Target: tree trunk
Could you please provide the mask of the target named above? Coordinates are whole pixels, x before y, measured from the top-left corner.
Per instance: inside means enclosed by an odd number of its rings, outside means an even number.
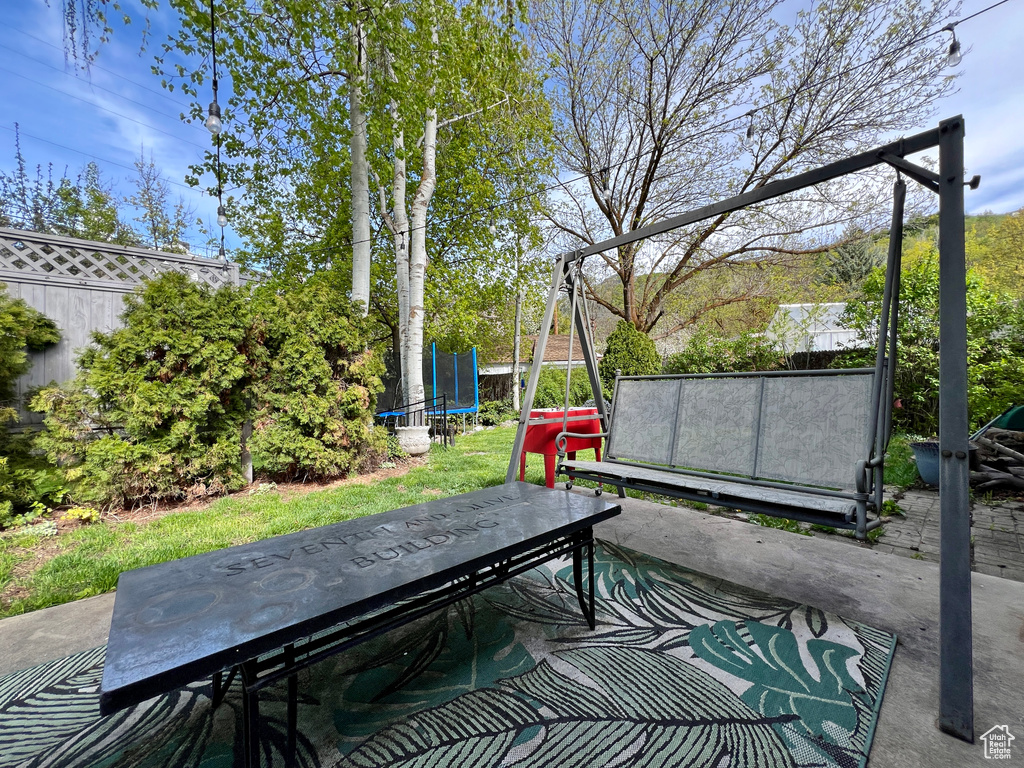
[[[407,358],[406,376],[409,386],[408,397],[412,402],[424,400],[424,389],[422,369],[423,331],[424,325],[424,285],[427,262],[426,243],[426,227],[429,204],[436,186],[437,109],[434,100],[437,91],[432,81],[428,94],[428,106],[424,118],[423,155],[420,179],[412,204],[410,221],[411,227],[409,262],[409,288]],[[431,2],[431,69],[428,76],[432,79],[436,70],[438,50],[438,34],[436,13]]]
[[[515,312],[514,339],[513,362],[512,382],[513,410],[517,413],[521,410],[520,399],[520,342],[521,320],[522,292],[517,285]]]
[[[395,260],[396,264],[396,286],[398,302],[398,325],[399,345],[396,349],[400,361],[402,389],[404,402],[412,402],[408,373],[410,369],[409,350],[409,251],[411,236],[406,208],[406,191],[407,187],[404,138],[400,123],[400,115],[397,103],[392,102],[391,109],[394,130],[393,145],[395,154],[392,184],[392,192]]]
[[[352,258],[352,286],[351,297],[354,302],[362,302],[362,315],[368,314],[370,296],[370,263],[371,259],[370,240],[369,178],[366,154],[367,144],[366,118],[362,109],[362,91],[365,81],[367,65],[366,54],[366,30],[357,16],[351,31],[353,51],[353,70],[350,77],[349,104],[351,131],[351,219],[353,243]]]

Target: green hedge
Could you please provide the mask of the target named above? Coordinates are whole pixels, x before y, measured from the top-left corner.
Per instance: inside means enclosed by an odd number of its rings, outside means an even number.
[[[79,373],[71,383],[41,390],[32,405],[45,414],[46,429],[38,439],[52,461],[62,467],[78,501],[124,504],[161,499],[176,499],[223,493],[243,486],[240,462],[242,427],[248,419],[256,426],[250,442],[255,465],[274,475],[324,477],[345,473],[360,464],[361,457],[383,450],[383,438],[372,430],[372,413],[381,367],[378,357],[366,351],[368,329],[338,287],[316,279],[280,295],[268,289],[225,287],[215,291],[176,273],[146,283],[139,293],[126,298],[123,327],[108,334],[97,333],[78,361]]]
[[[34,455],[31,440],[27,435],[11,433],[11,425],[18,420],[15,381],[31,368],[28,352],[42,349],[59,341],[60,335],[55,323],[22,301],[9,296],[4,285],[0,282],[0,529],[19,519],[31,517],[62,500],[65,489],[59,473],[40,456]]]
[[[599,373],[605,389],[606,397],[610,399],[617,370],[624,376],[641,376],[661,373],[662,362],[653,342],[647,335],[637,329],[630,323],[621,319],[613,332],[609,335],[605,352],[599,364]]]

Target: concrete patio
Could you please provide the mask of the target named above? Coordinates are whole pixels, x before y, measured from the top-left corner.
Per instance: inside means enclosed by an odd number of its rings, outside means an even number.
[[[924,765],[956,767],[987,764],[980,738],[973,746],[941,733],[935,725],[938,709],[938,564],[927,560],[858,545],[836,536],[805,537],[694,511],[627,498],[621,516],[596,528],[597,536],[723,580],[810,605],[896,633],[899,641],[869,761],[871,768]],[[973,577],[973,598],[976,737],[997,725],[1005,725],[1020,738],[1024,738],[1024,583],[976,571]],[[0,675],[105,643],[114,597],[110,594],[0,621]]]

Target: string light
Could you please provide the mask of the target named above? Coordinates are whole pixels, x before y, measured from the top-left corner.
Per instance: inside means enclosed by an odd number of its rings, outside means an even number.
[[[955,28],[958,22],[952,22],[943,27],[941,31],[948,31],[952,34],[952,39],[949,45],[945,63],[950,67],[955,67],[960,64],[962,59],[961,48],[961,44],[957,39],[955,33]]]
[[[610,167],[605,167],[600,170],[601,191],[601,195],[606,201],[610,201],[612,196],[612,191],[610,185]]]
[[[755,132],[754,118],[756,113],[756,109],[752,109],[744,115],[749,118],[749,120],[744,137],[741,141],[742,146],[747,149],[752,148],[754,144]]]
[[[214,99],[210,104],[208,110],[208,116],[204,124],[213,136],[218,136],[222,129],[222,124],[220,108],[216,98],[216,79],[214,79]]]
[[[223,228],[227,226],[228,222],[225,209],[222,204],[217,207],[217,223],[219,227]]]
[[[208,116],[204,124],[211,134],[216,137],[220,134],[222,127],[221,113],[217,98],[218,90],[218,85],[216,61],[215,25],[214,0],[210,0],[211,44],[213,77],[212,80],[213,100],[210,104],[208,110]]]

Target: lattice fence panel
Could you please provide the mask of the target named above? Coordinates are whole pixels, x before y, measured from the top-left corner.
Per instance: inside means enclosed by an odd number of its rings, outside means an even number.
[[[15,273],[86,283],[118,283],[131,288],[168,271],[177,271],[188,275],[194,280],[216,288],[239,280],[238,266],[227,262],[153,250],[120,246],[17,230],[0,228],[0,270]]]

